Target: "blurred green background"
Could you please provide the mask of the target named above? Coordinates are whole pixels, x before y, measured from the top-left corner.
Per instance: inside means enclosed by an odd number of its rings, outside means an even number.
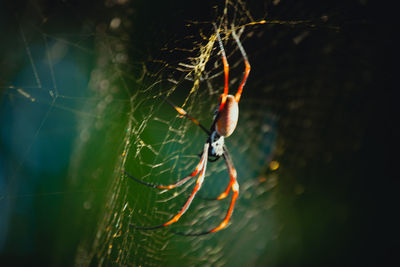
[[[392,167],[387,158],[390,145],[394,99],[391,80],[393,41],[390,9],[370,1],[196,1],[25,1],[0,3],[0,30],[4,37],[1,44],[0,105],[0,265],[77,266],[113,265],[154,266],[300,266],[387,265],[396,254],[398,242],[394,218],[395,187],[391,185]],[[241,192],[231,227],[215,235],[197,238],[176,236],[167,231],[141,232],[129,228],[129,223],[156,224],[176,211],[186,195],[181,192],[169,202],[164,202],[168,197],[133,183],[122,174],[123,169],[155,182],[186,174],[196,161],[205,138],[193,125],[176,117],[175,112],[158,97],[161,93],[171,93],[171,99],[179,105],[187,101],[186,108],[208,126],[223,83],[217,50],[213,53],[205,72],[218,78],[201,77],[201,84],[194,95],[190,90],[193,82],[183,80],[178,63],[197,55],[193,48],[204,44],[213,32],[211,24],[223,15],[225,7],[228,11],[224,23],[239,25],[264,19],[269,23],[246,27],[242,39],[252,65],[252,72],[240,103],[241,117],[235,134],[227,143],[238,171]],[[176,229],[195,232],[216,224],[227,203],[214,203],[198,201]],[[223,188],[224,180],[210,178],[226,175],[222,163],[209,163],[209,178],[201,197],[216,196]],[[231,77],[234,86],[242,72],[241,59],[233,43],[225,39],[232,70]],[[175,159],[158,166],[168,156]],[[278,170],[273,168],[271,161],[280,163]],[[171,76],[180,82],[171,82]]]

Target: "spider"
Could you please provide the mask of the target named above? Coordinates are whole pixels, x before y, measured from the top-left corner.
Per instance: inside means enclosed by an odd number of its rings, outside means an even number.
[[[208,136],[207,140],[200,155],[200,161],[193,172],[187,176],[170,185],[159,185],[148,183],[136,178],[125,171],[126,175],[137,182],[150,187],[169,190],[181,186],[199,174],[194,189],[179,212],[172,218],[163,224],[147,227],[132,225],[131,226],[137,229],[146,230],[158,229],[172,224],[177,222],[188,209],[197,193],[201,189],[204,179],[208,160],[212,162],[217,160],[222,157],[226,164],[229,173],[230,181],[224,192],[217,197],[218,200],[226,198],[232,189],[233,193],[229,208],[222,222],[216,227],[204,232],[184,234],[182,235],[197,236],[212,233],[226,228],[229,222],[233,212],[236,200],[239,194],[239,185],[237,181],[237,172],[234,166],[230,155],[224,142],[224,138],[229,137],[235,130],[238,120],[239,109],[238,104],[245,84],[251,69],[246,53],[238,37],[232,28],[232,35],[235,40],[244,60],[245,66],[244,75],[237,92],[235,96],[228,94],[229,70],[229,66],[221,38],[217,26],[214,24],[224,67],[225,82],[224,91],[219,98],[219,105],[216,110],[213,122],[209,130],[205,127],[196,119],[190,115],[183,109],[177,106],[165,97],[165,99],[178,113],[187,118],[202,129]]]

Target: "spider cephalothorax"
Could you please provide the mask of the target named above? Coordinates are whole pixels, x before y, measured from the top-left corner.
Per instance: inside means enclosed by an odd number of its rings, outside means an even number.
[[[224,192],[217,197],[217,199],[222,199],[227,197],[231,190],[233,193],[231,203],[224,219],[218,226],[204,232],[187,234],[177,233],[184,235],[196,236],[215,232],[225,228],[227,226],[232,214],[235,203],[239,193],[239,185],[237,181],[237,173],[233,165],[232,160],[224,142],[225,138],[231,135],[235,130],[238,120],[239,109],[238,106],[242,91],[250,71],[250,65],[245,52],[233,28],[231,32],[236,42],[243,57],[245,65],[245,70],[243,79],[235,96],[228,94],[228,88],[229,66],[221,39],[216,25],[214,24],[224,66],[225,82],[224,91],[220,98],[220,102],[214,117],[214,120],[209,130],[205,127],[196,119],[190,115],[184,110],[174,104],[166,98],[164,99],[180,114],[188,118],[202,129],[208,136],[206,143],[204,144],[203,151],[200,155],[200,161],[196,166],[195,170],[189,175],[170,185],[157,185],[145,182],[136,178],[125,171],[128,176],[139,183],[152,187],[160,189],[172,189],[182,185],[199,174],[196,184],[191,194],[184,204],[180,211],[172,218],[163,224],[147,227],[132,225],[136,229],[148,230],[160,228],[177,222],[189,207],[196,194],[200,189],[204,180],[208,160],[209,161],[215,161],[222,157],[225,161],[229,174],[230,180],[228,185]]]
[[[209,138],[210,147],[208,153],[209,157],[216,157],[216,159],[212,159],[212,161],[214,161],[223,155],[224,151],[223,152],[224,142],[224,137],[219,135],[217,131],[213,131],[215,132],[212,132]]]

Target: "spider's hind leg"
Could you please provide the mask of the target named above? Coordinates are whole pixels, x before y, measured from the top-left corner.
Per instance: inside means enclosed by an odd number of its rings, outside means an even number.
[[[180,186],[184,184],[194,177],[203,169],[205,164],[206,164],[207,159],[205,155],[203,156],[204,153],[208,153],[206,151],[202,153],[202,154],[200,162],[197,165],[195,169],[192,173],[185,177],[180,179],[176,183],[168,185],[159,185],[151,183],[149,183],[137,178],[129,173],[125,170],[124,171],[125,175],[138,183],[139,183],[146,186],[161,189],[172,189]]]
[[[197,179],[196,184],[191,194],[186,201],[180,210],[175,216],[165,223],[158,225],[146,227],[147,226],[139,226],[132,224],[129,225],[132,227],[141,230],[152,230],[164,227],[177,222],[183,214],[187,211],[191,204],[198,191],[200,190],[204,180],[206,168],[207,166],[207,157],[206,153],[207,153],[209,147],[209,143],[205,143],[203,151],[203,156],[198,166],[201,166],[200,171],[199,177]]]

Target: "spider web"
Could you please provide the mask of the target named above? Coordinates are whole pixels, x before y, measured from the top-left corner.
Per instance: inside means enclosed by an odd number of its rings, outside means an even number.
[[[0,149],[0,200],[2,218],[0,245],[4,255],[14,255],[18,251],[31,255],[36,261],[64,265],[178,266],[183,265],[218,266],[279,265],[289,248],[280,248],[277,243],[290,247],[302,242],[302,233],[284,211],[307,190],[307,166],[316,161],[328,164],[335,157],[354,153],[360,149],[365,123],[354,116],[343,122],[337,119],[347,113],[347,104],[370,79],[367,72],[352,72],[358,79],[332,72],[344,63],[335,57],[340,49],[346,47],[341,26],[347,17],[340,17],[341,11],[366,6],[363,1],[353,6],[328,7],[314,2],[312,8],[300,1],[267,1],[263,3],[236,1],[221,1],[211,4],[198,3],[188,8],[183,4],[150,3],[119,0],[103,2],[105,6],[67,3],[51,6],[28,0],[25,7],[3,19],[9,23],[6,56],[8,65],[0,78],[2,127]],[[244,67],[242,56],[230,34],[230,29],[235,28],[248,54],[252,69],[241,99],[239,123],[235,133],[225,140],[238,173],[240,193],[230,225],[227,229],[211,235],[192,237],[175,235],[170,230],[187,233],[203,232],[218,225],[225,215],[230,199],[211,201],[226,188],[229,177],[223,160],[208,163],[204,185],[188,210],[178,222],[166,228],[150,231],[135,230],[131,225],[150,226],[166,222],[178,212],[193,188],[193,182],[171,191],[161,191],[138,184],[124,175],[124,170],[149,183],[169,184],[191,173],[200,159],[199,154],[207,138],[200,128],[178,114],[161,96],[165,96],[208,127],[223,89],[224,75],[221,57],[212,23],[219,26],[230,66],[230,93],[234,95],[242,78]],[[63,16],[87,19],[59,30]],[[359,49],[359,43],[354,42],[346,53]],[[346,135],[338,129],[352,128]],[[371,51],[361,50],[360,59]],[[343,81],[332,83],[339,76]],[[356,56],[350,63],[359,62]]]
[[[211,21],[200,23],[190,22],[186,25],[185,42],[168,44],[161,49],[162,54],[144,66],[150,72],[141,77],[141,88],[130,93],[129,116],[121,148],[121,157],[114,170],[115,180],[111,185],[109,201],[92,244],[81,244],[80,248],[85,256],[90,250],[94,255],[89,256],[90,261],[95,260],[100,264],[111,262],[117,262],[123,264],[142,264],[148,266],[163,264],[172,265],[186,264],[190,262],[194,264],[220,265],[229,264],[224,256],[229,252],[231,263],[241,258],[233,256],[240,247],[233,245],[236,238],[234,233],[241,231],[246,236],[241,245],[252,242],[250,237],[262,233],[267,236],[276,231],[273,220],[266,211],[273,206],[273,195],[265,196],[265,192],[274,187],[273,178],[268,186],[260,186],[259,176],[272,157],[276,137],[275,126],[276,116],[265,109],[265,102],[261,102],[261,109],[248,111],[251,106],[260,104],[251,99],[241,101],[241,119],[255,131],[250,134],[243,130],[238,130],[236,136],[231,138],[226,142],[232,155],[241,155],[234,161],[239,173],[246,169],[245,176],[239,180],[244,191],[243,200],[236,208],[235,215],[244,218],[230,227],[229,232],[197,238],[175,236],[168,228],[155,231],[142,231],[133,229],[130,224],[146,226],[160,224],[172,218],[180,209],[192,189],[192,183],[176,190],[159,192],[134,182],[124,175],[123,169],[146,182],[169,184],[193,171],[199,160],[199,154],[207,137],[202,131],[191,122],[180,117],[160,96],[164,95],[198,119],[205,125],[210,125],[217,102],[222,89],[223,67]],[[228,206],[228,201],[208,201],[201,198],[214,198],[223,191],[228,182],[228,174],[223,161],[208,164],[205,184],[199,195],[183,218],[170,228],[176,231],[189,232],[201,232],[219,224]],[[239,34],[244,38],[244,24],[257,24],[240,6],[226,2],[218,11],[223,14],[216,17],[226,33],[232,25],[238,28]],[[235,43],[226,35],[224,40],[231,67],[231,85],[236,91],[244,68],[241,56]],[[264,207],[251,207],[248,203],[257,198],[268,198],[270,204]],[[88,258],[78,253],[77,262],[86,262]],[[257,247],[264,247],[269,238],[257,243]],[[170,53],[174,59],[163,59],[164,53]],[[247,156],[249,155],[261,155],[260,159]],[[262,227],[267,221],[271,228]],[[228,12],[234,12],[230,18]],[[149,79],[152,83],[146,84]]]

